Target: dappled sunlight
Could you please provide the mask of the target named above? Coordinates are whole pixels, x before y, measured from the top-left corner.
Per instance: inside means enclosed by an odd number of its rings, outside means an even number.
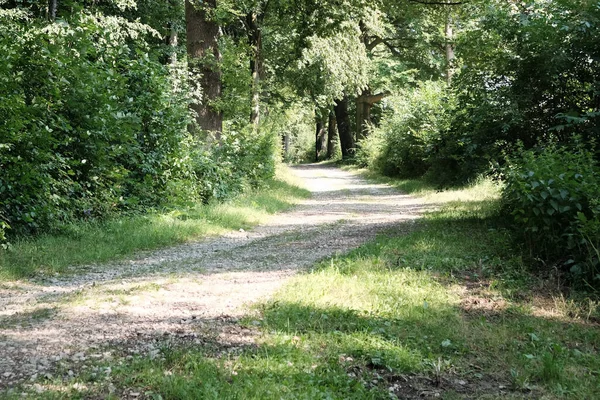
[[[372,185],[351,174],[331,167],[307,166],[294,169],[314,195],[310,198],[299,200],[295,210],[268,218],[266,223],[251,231],[243,228],[266,218],[260,204],[249,208],[242,199],[230,204],[157,216],[148,223],[154,230],[166,226],[195,229],[212,230],[230,226],[242,226],[216,239],[193,242],[162,250],[144,253],[137,257],[114,263],[72,268],[73,276],[44,276],[36,283],[25,283],[17,288],[10,285],[2,286],[0,294],[1,318],[10,318],[26,309],[26,305],[34,303],[42,307],[51,307],[56,311],[47,315],[40,315],[28,325],[2,326],[0,334],[24,349],[35,348],[36,357],[47,359],[62,353],[88,355],[93,347],[134,347],[142,354],[152,354],[152,347],[144,347],[148,337],[171,338],[187,338],[200,341],[210,337],[219,342],[252,341],[253,332],[242,332],[231,323],[217,321],[240,318],[248,313],[245,306],[267,298],[280,288],[289,277],[323,259],[342,254],[391,229],[398,231],[412,229],[404,222],[416,220],[424,209],[418,199],[398,193],[387,185]],[[0,365],[21,371],[23,377],[33,374],[38,367],[22,363],[17,353],[10,351]],[[343,292],[334,291],[329,298],[331,304],[345,297]],[[207,221],[207,228],[198,226],[197,221]],[[369,300],[366,292],[363,300],[357,299],[357,304]],[[225,327],[215,332],[216,325]]]

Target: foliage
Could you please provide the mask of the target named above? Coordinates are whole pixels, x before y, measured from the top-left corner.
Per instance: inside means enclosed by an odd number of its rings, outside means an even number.
[[[567,148],[551,145],[538,151],[530,150],[521,150],[520,154],[510,159],[510,164],[505,170],[505,178],[507,183],[502,195],[505,211],[513,216],[517,230],[521,232],[530,251],[534,255],[550,262],[557,262],[578,278],[583,278],[591,285],[599,286],[600,277],[599,260],[597,251],[600,240],[600,205],[597,200],[600,189],[600,170],[592,152],[580,145],[574,148]]]
[[[10,228],[8,224],[7,225],[5,221],[0,221],[0,247],[4,249],[8,249],[8,243],[6,243],[6,235],[5,231]]]
[[[381,172],[386,175],[406,178],[423,176],[432,165],[431,159],[442,136],[448,126],[449,114],[452,104],[446,95],[445,84],[438,82],[428,81],[420,83],[417,87],[406,89],[386,101],[388,115],[366,140],[359,144],[360,148],[357,156],[361,163]]]
[[[242,192],[245,188],[256,187],[274,176],[276,162],[275,139],[271,132],[262,130],[259,134],[253,133],[250,127],[238,132],[233,131],[222,134],[220,146],[214,152],[214,158],[207,163],[195,162],[197,175],[201,182],[209,182],[209,192],[204,194],[205,199],[215,198],[224,199],[233,194]]]
[[[586,141],[598,135],[598,59],[598,30],[600,26],[600,10],[595,2],[582,2],[574,0],[556,1],[528,1],[517,4],[493,0],[484,7],[475,3],[467,7],[470,17],[460,31],[456,44],[459,72],[452,84],[457,96],[457,105],[450,131],[441,144],[439,154],[440,171],[449,171],[450,175],[445,181],[463,181],[489,169],[490,165],[501,160],[503,152],[510,151],[516,142],[521,141],[526,148],[533,148],[539,141],[556,140],[563,143],[569,143],[574,132],[580,134]],[[585,116],[585,123],[576,124],[564,122]]]
[[[161,44],[160,33],[149,25],[139,22],[137,13],[148,11],[142,19],[164,31],[166,24],[176,31],[181,28],[170,22],[179,16],[181,8],[172,9],[164,5],[145,2],[138,7],[114,7],[112,3],[71,12],[64,11],[54,23],[36,17],[35,8],[0,9],[0,49],[6,56],[0,68],[0,113],[5,116],[0,122],[0,169],[0,202],[3,218],[13,227],[11,234],[29,234],[56,230],[76,219],[91,219],[146,210],[159,206],[188,203],[197,200],[225,199],[274,176],[275,153],[272,133],[253,134],[246,132],[240,116],[247,111],[240,104],[233,86],[223,101],[233,111],[228,118],[239,121],[225,134],[222,146],[210,145],[190,136],[186,130],[190,120],[188,105],[192,97],[197,95],[190,84],[185,62],[178,62],[170,55],[181,50]],[[233,62],[234,53],[241,51],[232,45],[225,71],[231,76],[240,65]]]
[[[3,80],[0,108],[7,118],[0,122],[4,142],[0,159],[3,172],[0,183],[0,200],[7,219],[16,232],[33,232],[47,229],[56,223],[74,218],[101,217],[120,210],[136,209],[156,204],[164,193],[168,179],[179,174],[184,150],[181,144],[186,135],[187,114],[186,103],[171,90],[172,84],[168,68],[153,59],[143,38],[154,33],[151,27],[117,17],[81,12],[70,19],[48,24],[3,17],[0,45],[7,58],[0,75]]]

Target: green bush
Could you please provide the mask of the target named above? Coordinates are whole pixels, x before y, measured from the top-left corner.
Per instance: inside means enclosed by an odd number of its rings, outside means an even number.
[[[569,269],[572,274],[596,285],[600,284],[598,272],[598,246],[600,242],[600,204],[598,198],[600,191],[600,171],[592,153],[581,146],[570,148],[550,146],[538,151],[521,149],[519,156],[511,158],[505,170],[506,185],[502,194],[503,209],[511,215],[528,248],[533,256],[541,258],[545,263],[558,264]]]
[[[390,176],[396,176],[406,178],[419,177],[425,174],[431,166],[431,158],[441,135],[447,129],[449,120],[449,111],[452,103],[447,95],[445,83],[429,81],[421,83],[418,87],[404,90],[400,94],[386,100],[391,110],[380,126],[374,129],[371,135],[360,143],[357,157],[359,163]]]
[[[241,192],[248,188],[256,187],[274,176],[276,163],[275,152],[276,142],[272,133],[267,131],[262,133],[253,132],[251,126],[239,131],[224,132],[221,137],[221,143],[210,150],[196,150],[193,156],[194,175],[197,180],[197,190],[201,199],[206,202],[212,199],[222,200]]]
[[[586,140],[597,138],[600,131],[599,94],[600,47],[598,41],[600,30],[600,9],[595,2],[567,1],[527,2],[528,11],[517,10],[511,2],[495,2],[494,7],[466,6],[476,23],[464,26],[456,36],[457,63],[460,67],[452,80],[452,87],[457,103],[449,131],[441,140],[438,153],[434,161],[433,175],[449,183],[468,181],[478,175],[486,172],[520,141],[527,148],[534,148],[539,141],[555,140],[568,145],[576,132]]]
[[[162,203],[168,190],[173,190],[175,181],[190,179],[189,150],[186,127],[189,120],[185,96],[175,91],[172,87],[185,85],[183,78],[174,86],[175,73],[157,60],[158,54],[151,52],[146,39],[156,34],[149,26],[117,17],[82,11],[54,24],[34,19],[25,9],[18,12],[0,12],[0,50],[5,58],[0,67],[0,112],[4,117],[0,122],[0,170],[0,202],[5,219],[17,234],[27,234],[59,229],[61,224],[79,218],[101,218],[116,212],[141,210]]]
[[[8,224],[7,225],[4,221],[0,221],[0,248],[5,249],[7,248],[8,244],[6,240],[6,237],[5,230],[10,228],[9,227]]]

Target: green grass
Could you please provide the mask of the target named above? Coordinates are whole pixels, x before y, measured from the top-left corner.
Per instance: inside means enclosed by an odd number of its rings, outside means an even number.
[[[290,175],[281,168],[276,178],[267,183],[265,187],[241,195],[225,203],[204,205],[200,204],[191,208],[139,216],[121,218],[99,223],[77,223],[64,228],[64,233],[60,235],[43,235],[33,239],[29,238],[14,240],[9,251],[0,250],[0,281],[7,281],[46,274],[65,273],[74,270],[68,267],[99,263],[127,258],[140,251],[151,250],[223,233],[230,230],[247,229],[262,222],[270,215],[289,208],[300,199],[308,197],[309,192],[297,186]]]
[[[502,399],[506,398],[585,399],[600,398],[600,328],[587,317],[573,317],[573,311],[581,305],[568,299],[569,312],[558,306],[561,302],[547,303],[554,293],[539,278],[527,269],[508,232],[500,229],[495,216],[497,190],[488,182],[483,181],[474,186],[452,193],[423,192],[433,202],[442,204],[441,209],[427,214],[412,233],[402,236],[388,233],[346,255],[325,260],[309,271],[294,278],[270,300],[255,307],[243,322],[246,327],[259,327],[261,335],[256,346],[230,346],[220,343],[164,345],[158,358],[139,357],[129,361],[102,364],[111,367],[110,376],[94,376],[82,371],[73,381],[58,379],[46,382],[45,398],[122,398],[134,391],[149,399],[314,399],[467,398]]]

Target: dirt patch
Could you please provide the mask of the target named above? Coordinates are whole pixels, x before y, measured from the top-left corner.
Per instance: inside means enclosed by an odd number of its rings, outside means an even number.
[[[399,399],[404,399],[408,400],[417,399],[434,399],[445,398],[450,395],[454,395],[457,398],[499,398],[514,397],[514,392],[509,388],[507,384],[490,377],[474,380],[468,380],[458,377],[451,376],[433,377],[415,374],[409,374],[405,375],[399,375],[389,376],[386,380],[389,386],[389,391],[395,395]]]
[[[312,198],[304,201],[292,211],[274,216],[269,222],[249,232],[233,232],[222,237],[169,248],[118,263],[77,267],[80,273],[67,277],[54,277],[34,282],[14,282],[3,286],[0,292],[0,388],[9,388],[42,375],[64,374],[91,359],[116,356],[107,348],[115,349],[115,354],[131,354],[151,355],[156,353],[156,338],[172,338],[206,346],[212,342],[231,349],[251,345],[257,333],[254,329],[241,327],[236,321],[247,313],[247,305],[267,298],[283,285],[290,276],[324,258],[344,253],[359,246],[384,231],[408,232],[425,207],[419,200],[399,193],[387,185],[370,183],[349,172],[321,165],[308,165],[294,168],[295,173],[312,193]]]
[[[475,374],[465,377],[453,372],[446,371],[441,373],[421,374],[409,373],[403,374],[393,373],[388,370],[370,364],[365,367],[361,367],[357,365],[351,366],[347,369],[349,377],[360,380],[364,386],[383,388],[399,399],[411,400],[418,399],[461,398],[465,399],[482,398],[518,398],[527,397],[531,392],[515,391],[508,382],[495,376],[479,374]],[[349,359],[345,358],[341,363]]]

